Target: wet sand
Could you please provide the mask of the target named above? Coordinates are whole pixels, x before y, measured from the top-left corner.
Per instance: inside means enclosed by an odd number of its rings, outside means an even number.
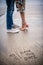
[[[35,0],[33,3],[29,2],[29,5],[26,1],[26,12],[25,10],[26,14],[26,20],[29,25],[29,28],[25,31],[20,31],[19,33],[13,34],[9,33],[11,34],[6,33],[6,12],[5,10],[5,15],[1,16],[0,19],[0,65],[43,65],[43,17],[42,13],[43,15],[42,8],[42,4],[39,0],[36,4]],[[13,15],[13,19],[14,23],[20,26],[21,26],[21,20],[19,12],[15,11]]]

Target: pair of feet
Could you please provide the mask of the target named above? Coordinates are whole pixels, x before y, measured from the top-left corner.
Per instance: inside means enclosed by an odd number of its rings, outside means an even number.
[[[15,24],[11,27],[13,28],[9,30],[8,28],[7,32],[14,33],[18,33],[20,28],[21,31],[24,31],[28,26],[28,24],[24,23],[26,24],[21,25],[23,26],[19,28],[19,26]]]
[[[26,23],[25,23],[21,25],[23,26],[21,27],[20,28],[19,26],[15,24],[11,27],[15,28],[19,28],[22,32],[23,31],[30,26]]]

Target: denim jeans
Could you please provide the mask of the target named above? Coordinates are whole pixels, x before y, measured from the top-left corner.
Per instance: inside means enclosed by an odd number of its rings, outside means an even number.
[[[7,6],[7,13],[6,18],[7,24],[6,22],[7,26],[7,29],[11,29],[13,24],[13,18],[11,17],[13,17],[14,5],[14,0],[12,0],[11,4],[9,5],[11,6]]]

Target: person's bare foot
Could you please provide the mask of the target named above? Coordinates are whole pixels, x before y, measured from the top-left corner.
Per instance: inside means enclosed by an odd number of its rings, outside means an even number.
[[[24,31],[28,26],[29,28],[29,25],[25,23],[26,24],[21,25],[23,26],[19,28],[21,29],[19,30]]]

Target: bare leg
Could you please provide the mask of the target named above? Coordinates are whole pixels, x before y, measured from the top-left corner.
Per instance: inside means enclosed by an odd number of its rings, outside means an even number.
[[[25,17],[25,13],[24,12],[20,12],[20,14],[22,21],[22,28],[21,26],[20,30],[25,30],[26,28],[27,26],[28,28],[28,24],[26,24]]]

